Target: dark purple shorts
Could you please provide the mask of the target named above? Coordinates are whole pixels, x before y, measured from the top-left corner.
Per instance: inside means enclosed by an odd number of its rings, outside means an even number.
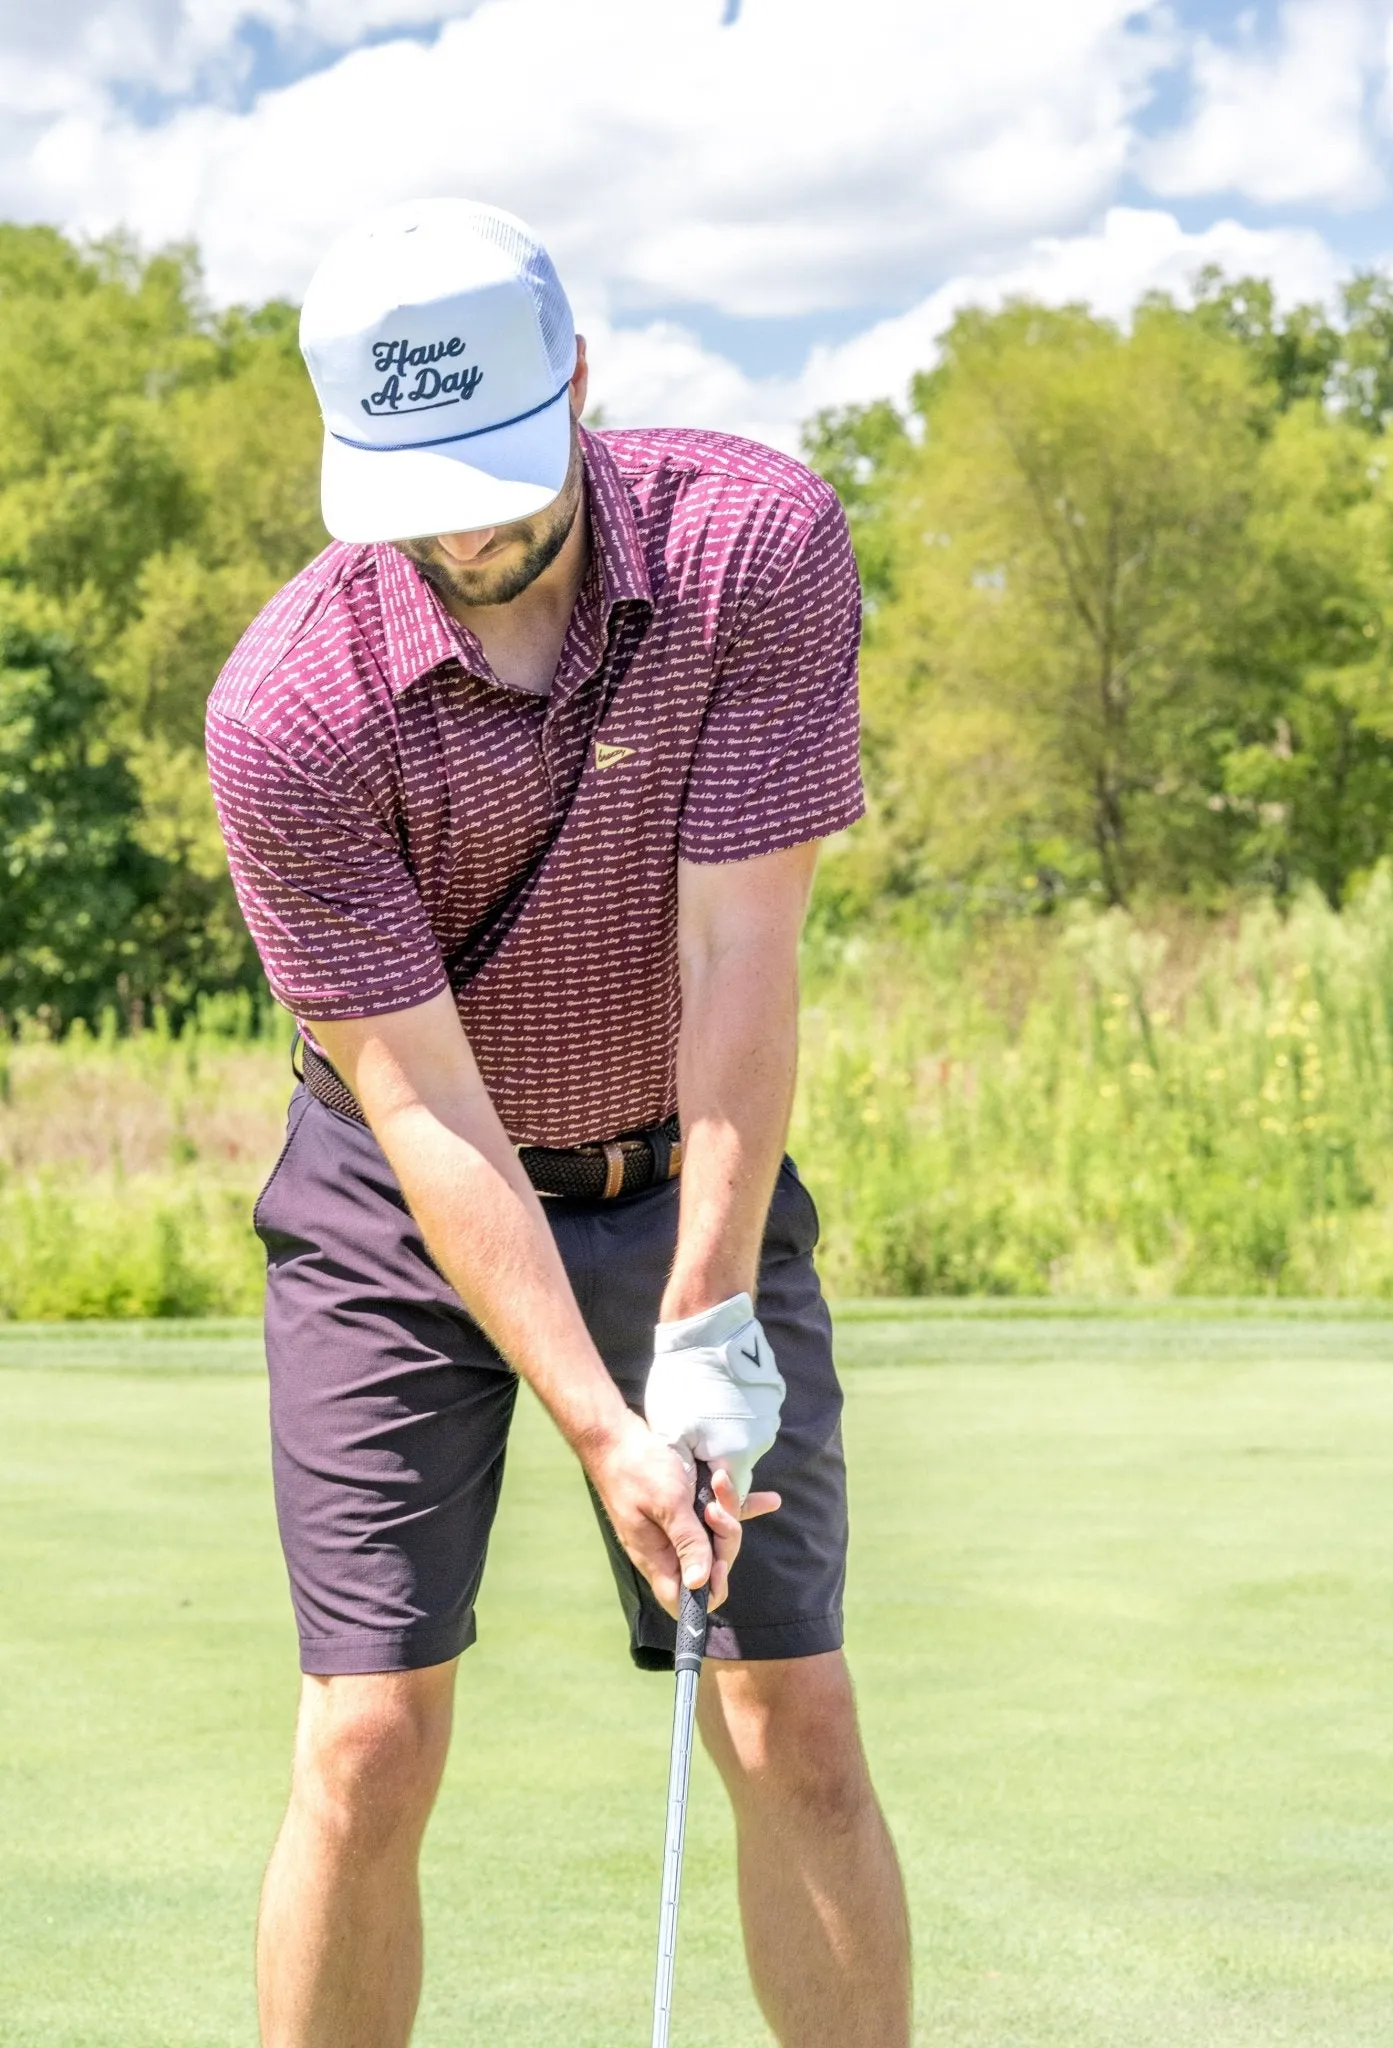
[[[384,1155],[367,1129],[327,1109],[300,1088],[291,1099],[285,1147],[255,1210],[268,1261],[266,1320],[276,1504],[306,1673],[323,1675],[412,1669],[450,1660],[476,1638],[474,1609],[502,1478],[517,1379],[434,1266]],[[840,1647],[847,1532],[846,1492],[830,1322],[812,1263],[817,1213],[790,1163],[783,1164],[763,1241],[757,1308],[788,1386],[780,1437],[757,1469],[756,1482],[783,1494],[781,1511],[748,1524],[728,1599],[711,1623],[711,1656],[764,1659],[810,1655]],[[547,1215],[591,1336],[627,1401],[640,1410],[657,1310],[673,1254],[679,1191],[673,1182],[611,1202],[547,1201]],[[599,1516],[638,1665],[671,1669],[674,1629]]]

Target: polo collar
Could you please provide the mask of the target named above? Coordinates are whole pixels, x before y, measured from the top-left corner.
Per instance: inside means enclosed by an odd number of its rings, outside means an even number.
[[[388,685],[396,695],[447,663],[460,663],[467,669],[477,668],[478,644],[446,607],[436,591],[409,560],[388,543],[374,546]],[[580,429],[594,557],[599,570],[603,621],[607,627],[617,607],[638,604],[652,611],[652,586],[632,502],[612,457],[597,436]]]
[[[394,694],[400,694],[417,681],[448,662],[473,660],[462,628],[445,607],[436,592],[407,559],[386,542],[373,547],[377,568],[377,583],[383,633],[387,682]]]
[[[631,497],[611,454],[599,438],[582,427],[580,435],[587,480],[593,546],[600,566],[604,611],[607,621],[616,604],[635,600],[652,610],[653,589]]]

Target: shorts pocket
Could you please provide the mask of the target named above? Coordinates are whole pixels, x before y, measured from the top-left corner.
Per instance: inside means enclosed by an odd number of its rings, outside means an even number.
[[[766,1245],[770,1239],[783,1240],[788,1251],[796,1256],[810,1256],[820,1239],[820,1219],[813,1197],[801,1179],[791,1158],[785,1156],[780,1168],[766,1236]]]
[[[303,1119],[310,1097],[302,1085],[295,1090],[288,1105],[286,1131],[281,1149],[273,1166],[255,1201],[252,1212],[252,1225],[258,1236],[265,1237],[264,1205],[288,1157]]]

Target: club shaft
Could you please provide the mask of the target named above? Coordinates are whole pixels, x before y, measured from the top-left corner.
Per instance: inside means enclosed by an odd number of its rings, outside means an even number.
[[[653,2048],[668,2048],[669,2043],[685,1830],[694,1734],[694,1716],[699,1673],[684,1670],[677,1675],[670,1767],[660,1922],[653,2018]]]
[[[708,1587],[683,1588],[680,1599],[675,1645],[676,1686],[669,1777],[659,1937],[654,2000],[652,2048],[669,2048],[680,1896],[697,1693],[707,1634]],[[714,1497],[711,1472],[704,1463],[697,1462],[694,1506],[703,1524]]]

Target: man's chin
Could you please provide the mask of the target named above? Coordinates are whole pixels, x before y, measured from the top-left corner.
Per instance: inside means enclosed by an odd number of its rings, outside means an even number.
[[[480,570],[457,568],[436,552],[426,557],[410,556],[430,582],[446,596],[461,604],[480,607],[507,601],[527,580],[525,555],[517,561],[502,560]]]
[[[491,545],[499,551],[482,566],[453,564],[437,539],[413,541],[398,545],[450,603],[466,608],[496,606],[511,602],[543,574],[560,553],[574,526],[583,498],[578,490],[571,503],[557,502],[561,514],[542,532],[524,525],[505,538],[499,537]]]

